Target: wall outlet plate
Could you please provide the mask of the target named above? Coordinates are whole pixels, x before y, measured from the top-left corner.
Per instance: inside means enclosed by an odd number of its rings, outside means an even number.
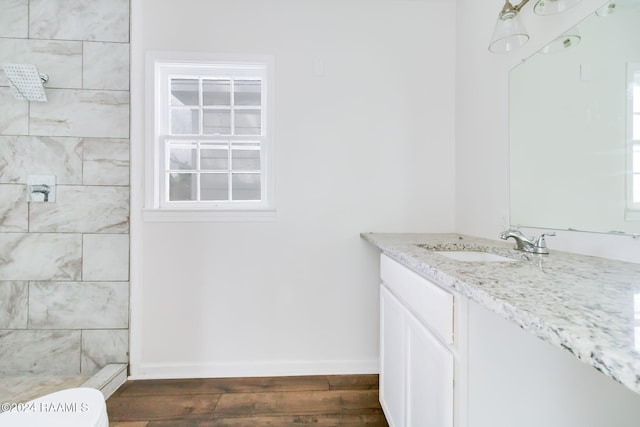
[[[56,177],[52,175],[29,175],[27,178],[27,200],[30,202],[46,202],[48,203],[55,202],[56,198]]]

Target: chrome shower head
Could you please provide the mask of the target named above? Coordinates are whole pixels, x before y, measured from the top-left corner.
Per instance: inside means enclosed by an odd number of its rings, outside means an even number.
[[[47,99],[43,84],[48,80],[47,74],[39,74],[35,65],[29,64],[3,64],[2,67],[7,78],[11,85],[14,96],[18,99],[40,102],[47,102]]]

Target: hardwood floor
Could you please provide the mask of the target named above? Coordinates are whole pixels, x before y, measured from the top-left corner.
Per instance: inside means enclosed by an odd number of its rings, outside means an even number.
[[[111,427],[223,427],[302,426],[307,425],[348,427],[371,426],[388,426],[378,402],[378,375],[350,375],[346,376],[322,376],[210,379],[160,380],[128,381],[106,401]]]

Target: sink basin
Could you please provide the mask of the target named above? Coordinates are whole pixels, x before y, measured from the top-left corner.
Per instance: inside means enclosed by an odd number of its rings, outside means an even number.
[[[474,251],[470,251],[466,250],[458,251],[454,250],[452,251],[440,250],[435,252],[449,258],[460,261],[473,262],[516,262],[517,260],[488,252]]]
[[[526,254],[514,250],[501,247],[495,247],[457,241],[452,242],[417,244],[415,245],[419,247],[433,253],[439,254],[447,258],[463,262],[513,262],[530,260]]]

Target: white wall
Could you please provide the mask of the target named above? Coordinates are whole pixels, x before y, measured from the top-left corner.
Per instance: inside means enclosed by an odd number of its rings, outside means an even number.
[[[501,0],[482,2],[467,0],[457,0],[456,95],[456,231],[463,233],[496,239],[500,231],[508,225],[509,203],[508,85],[508,71],[522,60],[541,48],[544,44],[581,20],[605,1],[599,0],[585,0],[566,12],[558,15],[542,17],[533,14],[531,5],[526,5],[522,12],[523,18],[531,36],[529,43],[519,50],[505,55],[490,54],[487,47],[498,12],[505,3]],[[550,248],[640,262],[640,240],[625,237],[564,231],[547,241]],[[529,230],[538,234],[542,230]],[[532,164],[532,172],[536,166]]]
[[[161,0],[134,0],[132,47],[132,339],[131,372],[133,377],[164,377],[377,372],[378,349],[378,272],[376,251],[358,237],[362,231],[445,232],[454,230],[454,110],[455,4],[450,1],[368,0]],[[148,50],[189,51],[275,55],[276,172],[277,221],[261,223],[143,223],[140,219],[144,130],[144,52]],[[325,76],[314,76],[312,65],[317,58],[325,63]]]

